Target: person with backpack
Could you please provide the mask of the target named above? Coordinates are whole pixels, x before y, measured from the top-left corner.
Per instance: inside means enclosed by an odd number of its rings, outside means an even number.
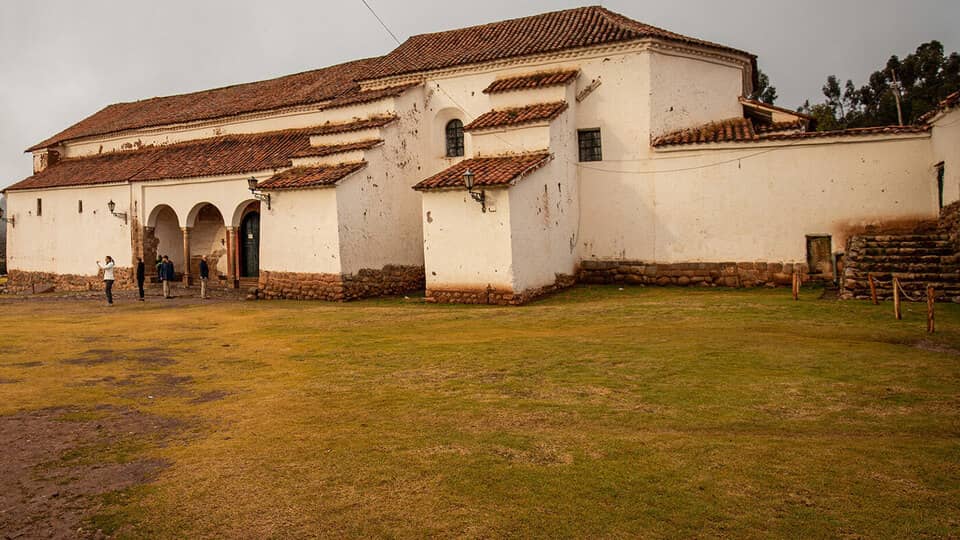
[[[168,299],[172,298],[170,291],[170,284],[175,278],[175,272],[173,263],[170,260],[168,256],[164,255],[162,259],[160,274],[161,282],[162,280],[164,298]]]

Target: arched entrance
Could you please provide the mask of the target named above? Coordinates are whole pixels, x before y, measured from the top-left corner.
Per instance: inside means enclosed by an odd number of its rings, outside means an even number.
[[[148,275],[153,275],[156,258],[166,255],[173,262],[175,270],[178,274],[183,272],[184,268],[183,245],[183,235],[177,214],[169,205],[158,205],[151,213],[148,218],[147,225],[144,229],[143,255],[147,269]]]
[[[249,211],[242,219],[239,233],[240,277],[257,277],[259,274],[259,265],[260,215],[258,211]]]
[[[212,283],[217,281],[217,276],[226,276],[228,266],[226,240],[226,230],[223,217],[219,209],[215,205],[208,203],[199,203],[188,215],[188,223],[191,231],[190,238],[190,272],[192,276],[198,276],[201,257],[207,255]]]

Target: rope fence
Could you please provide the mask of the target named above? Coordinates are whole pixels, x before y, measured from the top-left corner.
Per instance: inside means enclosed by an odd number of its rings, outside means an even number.
[[[868,278],[871,294],[871,298],[874,305],[878,305],[879,301],[877,291],[877,285],[892,285],[893,293],[894,313],[896,320],[902,320],[901,300],[901,296],[910,301],[919,303],[924,301],[922,294],[915,297],[907,293],[903,288],[898,278],[894,277],[889,281],[882,281],[875,278],[872,274],[868,274]],[[933,285],[927,285],[926,290],[927,316],[927,333],[935,333],[935,314],[934,310],[935,302],[935,291]]]

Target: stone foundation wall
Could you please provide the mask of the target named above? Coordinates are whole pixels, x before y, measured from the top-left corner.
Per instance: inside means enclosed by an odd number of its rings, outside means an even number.
[[[456,286],[426,289],[426,302],[437,303],[480,304],[501,305],[522,305],[542,296],[573,286],[576,282],[575,276],[558,275],[555,283],[548,286],[517,292],[510,289],[487,287],[460,287]]]
[[[7,292],[17,294],[49,292],[75,292],[103,290],[102,272],[94,276],[11,270],[8,275]],[[115,275],[114,290],[128,290],[136,288],[134,269],[127,267],[115,267],[114,271]]]
[[[369,297],[400,294],[423,290],[425,283],[424,267],[388,265],[379,270],[371,269],[363,269],[355,274],[301,273],[267,271],[261,270],[258,282],[258,297],[266,299],[284,299],[346,301]]]
[[[766,286],[792,286],[792,273],[799,272],[804,281],[810,281],[807,263],[730,262],[712,263],[683,263],[661,264],[647,263],[640,261],[605,261],[587,260],[581,262],[579,280],[584,283],[597,284],[636,284],[651,285],[747,287]]]

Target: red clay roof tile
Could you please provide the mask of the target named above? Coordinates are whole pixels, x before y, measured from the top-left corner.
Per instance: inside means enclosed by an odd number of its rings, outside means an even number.
[[[178,95],[152,98],[134,102],[113,104],[29,149],[30,151],[55,145],[61,142],[85,137],[119,132],[127,130],[218,118],[322,102],[340,98],[345,105],[349,93],[358,99],[359,85],[354,81],[369,70],[377,59],[364,59],[273,79]]]
[[[391,52],[379,59],[366,75],[365,79],[373,79],[457,66],[546,53],[590,46],[623,42],[648,38],[655,38],[702,46],[755,58],[748,53],[717,44],[689,37],[638,22],[599,6],[591,6],[547,13],[454,30],[413,36]]]
[[[569,70],[565,71],[549,71],[501,79],[496,80],[482,91],[489,94],[506,92],[511,91],[565,85],[576,78],[579,74],[579,70]]]
[[[538,152],[529,154],[510,156],[466,159],[447,169],[422,181],[415,185],[414,189],[419,191],[449,188],[465,188],[463,177],[464,172],[468,169],[475,175],[475,185],[479,187],[507,185],[518,178],[545,165],[552,157],[549,152]]]
[[[732,118],[670,133],[653,139],[651,143],[653,147],[715,143],[797,140],[836,137],[923,133],[930,130],[929,125],[914,126],[888,126],[829,131],[805,131],[805,120],[781,122],[770,124],[756,123],[746,118]]]
[[[88,157],[66,159],[7,188],[13,190],[91,185],[121,182],[144,181],[253,172],[288,167],[291,154],[309,147],[309,135],[315,128],[247,135],[232,135],[162,146],[155,146]]]
[[[351,143],[336,145],[312,146],[293,153],[290,157],[294,158],[305,157],[322,157],[357,150],[366,150],[377,146],[385,142],[381,139],[372,139],[370,140],[360,141]]]
[[[258,188],[262,190],[283,190],[333,186],[345,177],[366,167],[366,162],[357,162],[355,163],[344,163],[335,165],[312,167],[298,167],[279,173],[268,179],[258,183]]]
[[[338,134],[367,129],[383,127],[399,119],[394,115],[387,115],[383,116],[376,116],[365,119],[339,123],[329,123],[313,128],[310,134],[316,136]]]
[[[561,114],[568,106],[566,102],[556,102],[552,103],[537,104],[486,112],[463,127],[464,131],[470,131],[503,127],[551,120]]]

